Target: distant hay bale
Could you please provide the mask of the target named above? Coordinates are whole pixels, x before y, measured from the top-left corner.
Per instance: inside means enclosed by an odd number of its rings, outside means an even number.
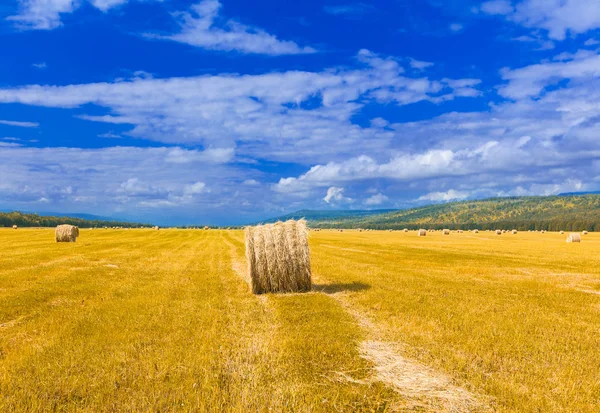
[[[513,229],[512,232],[512,234],[517,234],[518,233],[516,229]]]
[[[209,230],[209,227],[208,226],[204,226],[203,230],[204,229],[205,230]]]
[[[159,230],[160,229],[159,226],[155,226],[154,225],[153,230]]]
[[[582,233],[583,235],[587,235],[588,233],[588,231],[583,231]]]
[[[308,241],[308,232],[305,220],[289,221],[251,227],[246,227],[245,234],[246,253],[253,294],[286,292],[303,292],[311,290],[311,280],[310,253]]]
[[[18,229],[18,226],[17,225],[13,225],[12,227],[14,230]]]
[[[560,234],[563,235],[564,233],[564,231],[560,231]]]
[[[424,236],[426,236],[427,232],[425,229],[419,229],[418,231],[418,235],[419,237]]]
[[[78,227],[72,225],[64,224],[56,226],[55,234],[56,242],[76,242],[76,240],[79,235],[79,231]]]
[[[403,230],[405,233],[409,232],[408,228],[406,228]]]
[[[581,235],[578,233],[570,233],[567,237],[566,242],[569,243],[580,243],[581,241]]]
[[[443,229],[443,235],[450,235],[450,230],[448,229]]]
[[[480,231],[478,229],[474,229],[473,232],[474,233],[476,234]]]
[[[541,234],[544,234],[546,231],[545,230],[541,230]]]
[[[497,230],[495,231],[496,235],[501,235],[503,232],[501,230]]]

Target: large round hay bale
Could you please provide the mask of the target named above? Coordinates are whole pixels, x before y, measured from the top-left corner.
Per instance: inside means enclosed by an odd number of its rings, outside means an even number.
[[[512,232],[513,236],[514,235],[518,233],[516,229],[513,229]]]
[[[588,231],[583,231],[582,233],[583,235],[587,235],[588,233]]]
[[[13,225],[12,227],[14,230],[18,229],[18,226],[17,225]]]
[[[560,234],[563,235],[564,233],[564,231],[560,231]]]
[[[418,236],[426,236],[427,232],[425,229],[419,229],[418,232]]]
[[[155,230],[159,230],[160,229],[159,226],[154,226],[153,229]]]
[[[72,225],[65,224],[56,226],[55,235],[56,242],[76,242],[76,240],[79,235],[79,231],[78,227]]]
[[[581,241],[581,235],[578,233],[570,233],[567,237],[566,242],[569,243],[580,243]]]
[[[476,234],[480,231],[478,229],[474,229],[473,232],[474,233]]]
[[[443,235],[450,235],[450,230],[448,229],[443,229]]]
[[[289,220],[290,221],[245,228],[245,235],[246,254],[253,293],[257,294],[268,293],[302,292],[311,290],[311,280],[310,253],[308,241],[308,232],[305,220]]]
[[[502,231],[501,230],[497,230],[495,231],[496,235],[501,235],[502,233]]]
[[[408,228],[404,228],[404,230],[402,230],[406,233],[409,232]]]

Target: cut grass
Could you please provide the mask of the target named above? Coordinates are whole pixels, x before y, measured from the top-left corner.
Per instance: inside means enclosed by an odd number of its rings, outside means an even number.
[[[600,345],[600,296],[585,291],[596,289],[600,280],[599,235],[589,234],[581,244],[566,244],[564,235],[524,233],[507,237],[496,237],[487,233],[444,236],[438,233],[423,238],[411,233],[346,233],[322,232],[312,237],[313,272],[332,283],[363,283],[371,287],[349,297],[351,303],[374,320],[388,340],[405,343],[405,354],[452,376],[459,382],[478,393],[490,396],[497,402],[497,410],[507,412],[600,412],[600,360],[597,356]]]
[[[52,230],[0,230],[0,411],[245,411],[425,411],[418,405],[374,380],[373,363],[360,357],[369,336],[344,305],[369,319],[380,341],[390,343],[404,358],[424,364],[491,403],[498,412],[600,412],[600,360],[597,356],[600,345],[600,234],[587,234],[581,244],[565,244],[565,235],[528,233],[499,237],[486,232],[417,237],[416,232],[320,232],[311,234],[312,262],[316,292],[304,294],[253,296],[246,281],[231,268],[245,268],[242,232],[165,230],[97,231],[83,230],[77,243],[55,244]]]
[[[47,240],[48,230],[21,230],[12,234],[0,230],[0,247],[3,252],[0,278],[0,411],[258,411],[386,411],[397,396],[381,385],[367,385],[339,379],[338,371],[347,371],[358,379],[368,373],[370,365],[358,355],[357,345],[361,332],[339,305],[318,294],[271,296],[264,300],[250,294],[248,287],[231,269],[230,248],[224,241],[225,233],[217,231],[83,231],[76,244],[56,244]]]

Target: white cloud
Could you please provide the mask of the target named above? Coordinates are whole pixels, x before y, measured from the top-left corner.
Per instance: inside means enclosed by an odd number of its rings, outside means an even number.
[[[413,179],[422,179],[434,176],[438,174],[462,174],[466,172],[452,151],[444,150],[431,150],[424,153],[411,155],[399,155],[384,163],[380,163],[368,156],[355,157],[340,163],[332,162],[325,165],[318,165],[313,167],[306,173],[297,178],[282,178],[275,187],[276,191],[284,193],[305,190],[309,188],[329,186],[333,183],[357,181],[369,179],[387,178],[406,181]]]
[[[18,143],[14,142],[0,142],[0,148],[8,148],[21,147],[22,145]]]
[[[8,120],[0,120],[0,125],[5,125],[18,127],[31,128],[35,128],[39,127],[39,123],[33,122],[12,121]]]
[[[418,198],[419,201],[445,202],[460,200],[466,199],[469,195],[469,193],[461,191],[457,191],[453,189],[451,189],[445,192],[435,192],[429,193]]]
[[[245,25],[233,20],[224,20],[218,15],[222,4],[217,0],[205,0],[191,7],[191,12],[183,12],[175,14],[181,26],[181,31],[176,34],[164,36],[148,34],[147,37],[175,41],[211,50],[230,51],[237,51],[241,53],[275,55],[281,55],[315,53],[317,51],[310,47],[302,47],[291,41],[280,40],[275,36],[259,28]]]
[[[72,202],[77,202],[76,212],[95,211],[99,213],[112,213],[116,211],[125,211],[129,213],[142,214],[145,208],[174,210],[180,208],[209,210],[216,211],[223,202],[234,205],[241,201],[233,195],[241,190],[234,183],[241,172],[233,165],[213,163],[208,169],[203,161],[184,164],[172,163],[165,160],[173,148],[152,148],[122,147],[91,149],[69,148],[30,148],[13,146],[11,141],[11,146],[3,147],[0,153],[0,205],[10,205],[14,208],[27,209],[30,204],[45,198],[51,208],[64,208],[73,210]],[[253,193],[249,190],[238,195],[247,200]],[[245,175],[253,174],[251,170],[245,169]],[[215,186],[209,189],[207,183]]]
[[[210,148],[203,151],[193,150],[187,150],[180,148],[175,148],[170,150],[164,160],[169,163],[173,163],[184,164],[193,162],[210,163],[225,163],[230,161],[234,155],[234,148]]]
[[[36,63],[32,64],[32,66],[38,69],[43,69],[47,68],[47,64],[44,62],[40,62],[42,63]]]
[[[558,83],[564,79],[581,80],[598,78],[600,75],[600,55],[587,51],[582,53],[571,55],[559,55],[558,60],[571,59],[566,62],[554,62],[542,63],[512,70],[506,69],[502,71],[502,77],[510,83],[500,88],[499,93],[503,96],[514,99],[518,99],[535,96],[539,95],[547,86]]]
[[[34,85],[0,90],[0,103],[14,103],[70,109],[90,104],[108,109],[110,114],[97,116],[76,115],[82,119],[113,124],[133,124],[133,130],[121,132],[121,135],[154,140],[170,144],[201,145],[205,147],[237,147],[237,151],[245,155],[294,162],[311,159],[328,160],[355,153],[354,148],[360,145],[371,150],[383,149],[392,137],[391,132],[375,124],[371,127],[360,127],[351,120],[365,105],[374,102],[402,105],[426,100],[438,103],[460,96],[477,96],[480,92],[476,88],[479,81],[471,79],[449,79],[433,80],[426,77],[403,76],[404,69],[396,59],[385,58],[362,49],[358,56],[358,69],[334,68],[316,72],[289,71],[252,75],[224,75],[161,79],[151,78],[137,78],[127,81],[61,86]],[[331,138],[336,136],[336,146],[331,145]],[[312,107],[308,110],[302,105],[309,102]]]
[[[345,198],[344,195],[344,188],[338,187],[330,187],[327,191],[326,195],[323,199],[326,203],[333,204],[345,202],[349,201],[349,198]]]
[[[599,45],[600,43],[600,41],[597,40],[593,38],[590,38],[584,42],[584,46],[589,46],[587,47]]]
[[[19,4],[19,14],[13,16],[9,16],[6,20],[13,21],[17,27],[25,30],[29,29],[42,30],[51,30],[62,26],[61,15],[73,13],[83,4],[85,0],[18,0]],[[103,12],[107,12],[108,10],[126,3],[130,0],[87,0],[91,5]]]
[[[370,206],[380,205],[385,202],[389,199],[388,197],[380,193],[378,193],[368,198],[364,201],[364,204]]]
[[[587,186],[578,179],[568,179],[562,182],[543,184],[535,183],[526,188],[522,186],[518,186],[514,189],[507,191],[502,191],[498,192],[497,196],[546,196],[557,195],[561,193],[576,192],[587,191]]]
[[[60,19],[60,15],[66,13],[72,13],[78,6],[79,1],[73,0],[20,0],[20,14],[8,17],[7,20],[14,21],[19,27],[45,30],[57,28],[61,25]]]
[[[508,15],[514,11],[511,1],[507,0],[493,0],[485,2],[481,5],[481,10],[485,13],[495,15]]]
[[[551,39],[564,40],[568,33],[576,35],[600,28],[600,2],[593,0],[525,0],[518,2],[513,6],[509,0],[496,0],[483,3],[480,10],[490,15],[504,15],[511,21],[529,28],[544,29]]]
[[[453,32],[457,32],[461,31],[464,27],[462,24],[458,23],[452,23],[451,25],[450,23],[449,29]]]
[[[97,136],[101,138],[112,139],[122,139],[122,136],[114,133],[112,132],[106,132],[108,133],[100,134]]]
[[[196,195],[205,192],[206,186],[206,184],[202,182],[197,182],[195,183],[190,185],[186,185],[184,188],[184,194],[189,195]]]
[[[92,5],[98,9],[104,12],[108,11],[110,9],[120,5],[124,4],[129,0],[89,0]]]
[[[409,61],[412,68],[421,70],[432,66],[435,64],[431,62],[422,61],[414,59],[411,58]]]

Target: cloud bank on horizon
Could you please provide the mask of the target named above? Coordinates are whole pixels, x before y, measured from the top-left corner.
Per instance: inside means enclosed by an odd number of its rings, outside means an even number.
[[[401,6],[382,1],[270,6],[236,0],[179,1],[175,0],[12,0],[0,9],[0,49],[6,58],[0,73],[0,209],[84,212],[172,224],[212,223],[237,224],[303,208],[392,208],[493,196],[552,194],[600,189],[600,3],[594,0],[494,0],[483,2],[468,0],[441,7],[438,2],[427,1]]]

